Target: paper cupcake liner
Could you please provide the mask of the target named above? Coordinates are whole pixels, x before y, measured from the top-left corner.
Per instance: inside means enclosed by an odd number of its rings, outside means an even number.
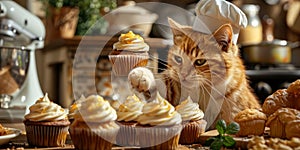
[[[265,126],[265,122],[267,121],[263,120],[251,120],[253,121],[238,122],[240,126],[240,131],[235,135],[240,136],[257,135],[262,135],[264,132]]]
[[[92,150],[107,150],[112,148],[113,143],[115,143],[117,134],[119,129],[120,128],[107,128],[109,129],[105,131],[103,130],[92,129],[86,128],[80,128],[72,127],[72,125],[69,129],[70,135],[73,143],[76,149],[80,149],[81,150],[85,149]]]
[[[200,120],[196,121],[191,121],[183,124],[183,129],[182,129],[179,141],[180,144],[191,144],[195,143],[200,142],[199,139],[200,135],[205,132],[205,130],[207,123],[205,120]]]
[[[174,125],[176,126],[164,127],[155,126],[153,127],[144,127],[142,126],[136,127],[137,135],[139,138],[139,147],[141,147],[147,149],[156,149],[167,150],[176,149],[178,146],[179,141],[180,133],[182,129],[182,125]]]
[[[145,66],[147,65],[149,56],[147,55],[109,55],[109,58],[112,64],[112,71],[115,75],[120,76],[127,76],[130,71],[136,67],[140,67]]]
[[[278,118],[277,118],[271,122],[270,125],[270,135],[271,137],[280,138],[284,138],[286,137],[285,132],[285,126],[280,122]]]
[[[52,126],[34,125],[25,125],[26,134],[29,145],[37,146],[44,147],[42,146],[49,147],[64,146],[67,137],[68,131],[68,126]]]
[[[118,133],[116,141],[116,144],[122,146],[138,146],[139,144],[139,137],[137,136],[137,132],[135,127],[137,123],[135,123],[129,122],[131,123],[123,122],[119,122],[118,124],[120,127],[119,133]]]

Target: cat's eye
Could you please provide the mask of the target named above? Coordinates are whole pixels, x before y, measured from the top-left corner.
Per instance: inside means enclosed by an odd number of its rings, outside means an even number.
[[[179,64],[183,63],[182,62],[182,58],[179,56],[175,55],[174,58],[175,61]]]
[[[201,66],[206,63],[206,60],[204,59],[198,59],[194,62],[194,66]]]

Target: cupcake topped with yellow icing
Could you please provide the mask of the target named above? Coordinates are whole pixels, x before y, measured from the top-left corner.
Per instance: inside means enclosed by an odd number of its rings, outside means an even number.
[[[45,94],[45,96],[37,100],[29,109],[30,110],[29,114],[25,115],[25,119],[31,121],[37,121],[35,122],[42,121],[53,121],[66,120],[67,118],[67,112],[60,106],[49,100],[48,95],[49,94]]]
[[[117,120],[119,121],[123,121],[127,122],[132,121],[136,121],[139,116],[143,113],[142,111],[144,104],[136,95],[132,95],[134,96],[128,96],[126,100],[125,100],[123,104],[121,104],[117,112],[118,119]]]
[[[111,107],[110,103],[107,101],[103,99],[104,98],[98,95],[92,95],[88,97],[83,101],[82,101],[78,110],[79,111],[76,111],[74,115],[74,119],[77,121],[86,122],[92,122],[103,123],[107,122],[114,121],[117,119],[117,115],[115,109]]]
[[[148,61],[149,57],[148,50],[149,52],[149,45],[145,43],[144,39],[139,35],[136,34],[131,31],[127,32],[129,33],[121,34],[119,37],[117,42],[113,44],[113,50],[108,54],[109,59],[112,64],[112,73],[118,76],[127,76],[130,71],[134,68],[139,67],[143,67],[147,66]]]
[[[157,99],[145,104],[142,111],[144,113],[136,120],[142,125],[146,125],[157,126],[155,125],[170,126],[180,124],[181,124],[182,121],[181,116],[169,102],[163,98],[158,94]]]
[[[131,31],[127,32],[129,33],[122,34],[119,37],[118,42],[114,43],[113,48],[115,50],[119,50],[136,51],[148,51],[149,49],[149,45],[145,43],[143,38],[139,35],[135,34]]]
[[[30,112],[24,116],[25,120],[23,122],[25,126],[27,141],[31,146],[56,147],[60,146],[60,147],[65,145],[66,138],[68,133],[68,128],[70,123],[67,117],[67,112],[60,106],[51,101],[48,97],[48,94],[45,94],[45,96],[38,99],[33,105],[29,107]],[[40,140],[42,139],[48,139],[46,140]]]

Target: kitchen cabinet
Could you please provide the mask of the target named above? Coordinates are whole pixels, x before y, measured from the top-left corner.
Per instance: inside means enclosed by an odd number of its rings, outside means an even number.
[[[110,65],[105,63],[110,63],[108,60],[108,55],[111,50],[113,45],[118,39],[118,37],[104,36],[75,36],[74,38],[66,39],[58,39],[50,41],[43,49],[36,52],[37,58],[37,64],[40,82],[44,93],[48,93],[50,99],[64,107],[68,107],[73,102],[74,98],[72,87],[72,76],[74,72],[77,73],[75,77],[83,78],[82,82],[77,84],[76,88],[80,88],[85,95],[94,94],[95,90],[92,90],[103,76],[110,77]],[[155,74],[158,70],[158,51],[161,49],[165,49],[169,46],[163,42],[166,40],[159,38],[146,38],[145,40],[150,46],[150,57],[148,65]],[[76,65],[76,72],[73,67],[75,64]]]

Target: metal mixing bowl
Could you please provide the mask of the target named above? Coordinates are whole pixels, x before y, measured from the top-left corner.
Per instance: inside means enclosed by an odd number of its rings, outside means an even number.
[[[24,83],[26,78],[29,65],[30,56],[30,52],[29,50],[22,47],[0,47],[0,95],[9,95],[9,97],[13,98],[13,96],[17,95]],[[0,97],[0,103],[3,106],[8,106],[5,103],[11,102],[7,100],[7,97],[3,96]],[[2,99],[1,97],[5,97],[5,99]]]

